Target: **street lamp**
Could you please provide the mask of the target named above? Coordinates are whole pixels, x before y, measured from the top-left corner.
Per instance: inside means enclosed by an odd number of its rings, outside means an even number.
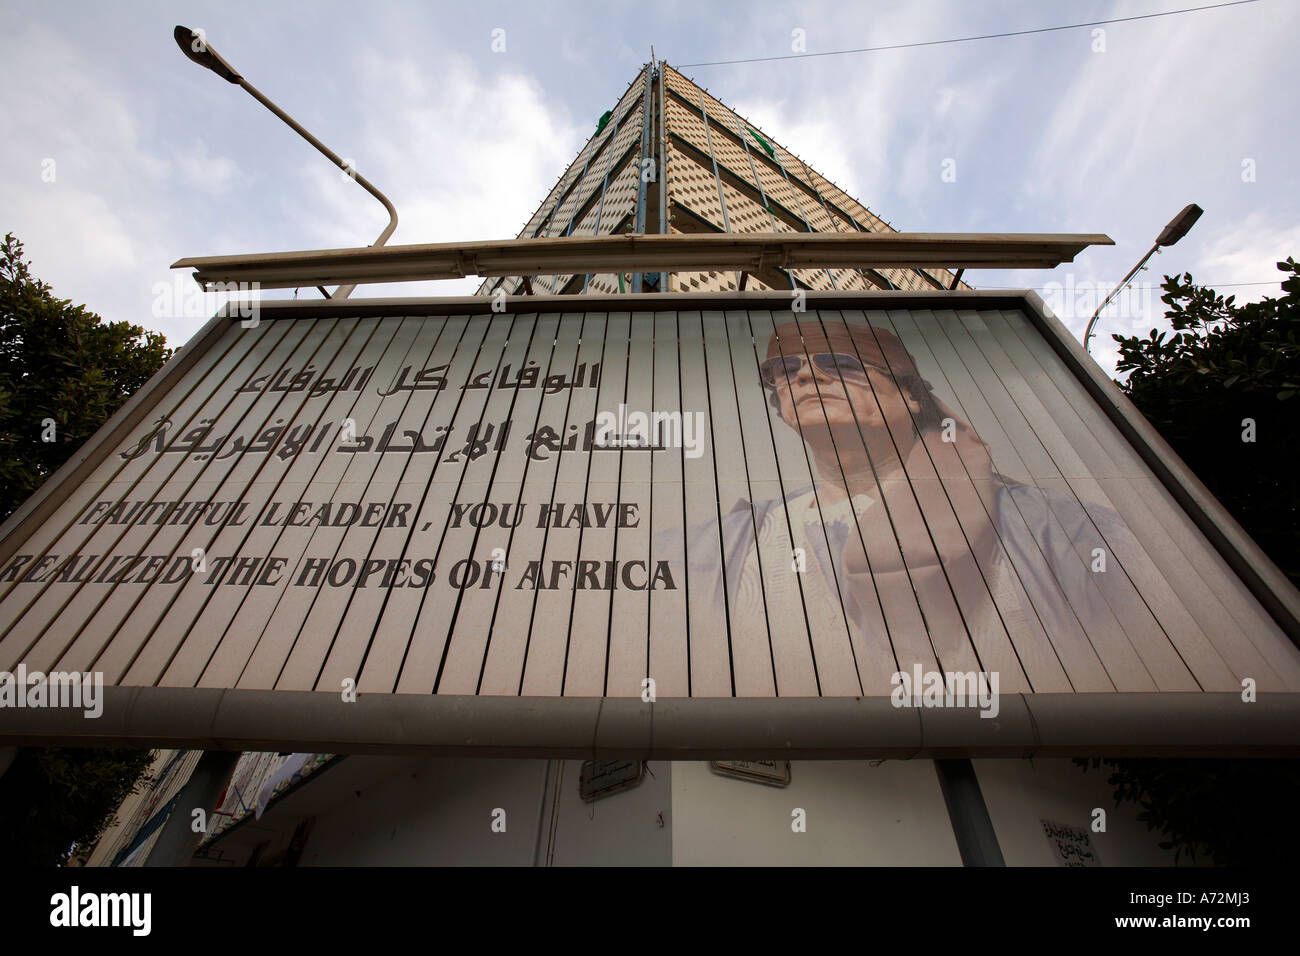
[[[1093,334],[1093,328],[1104,308],[1128,283],[1136,273],[1144,267],[1147,261],[1163,247],[1172,246],[1183,237],[1202,214],[1203,210],[1197,204],[1189,204],[1168,224],[1160,234],[1152,247],[1147,253],[1103,302],[1092,316],[1086,328],[1083,342],[1085,351],[1089,350],[1090,339]]]
[[[216,74],[228,82],[240,86],[305,139],[383,204],[389,215],[389,222],[375,242],[375,246],[383,246],[397,227],[398,215],[391,201],[354,169],[263,94],[249,83],[208,44],[202,32],[178,25],[174,30],[174,37],[182,52],[191,60]],[[355,288],[355,284],[338,287],[330,298],[346,299]]]

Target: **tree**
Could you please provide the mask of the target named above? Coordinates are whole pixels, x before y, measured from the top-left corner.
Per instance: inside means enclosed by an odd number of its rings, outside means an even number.
[[[1158,845],[1175,851],[1175,861],[1210,862],[1222,866],[1278,865],[1288,861],[1295,842],[1280,834],[1291,814],[1295,794],[1300,788],[1300,761],[1260,759],[1106,759],[1076,760],[1076,764],[1094,769],[1104,765],[1110,772],[1107,783],[1114,788],[1115,806],[1125,801],[1139,805],[1138,820],[1167,837]]]
[[[161,335],[124,322],[106,323],[85,308],[55,297],[49,285],[32,277],[20,242],[11,234],[6,235],[0,255],[0,521],[9,515],[171,357]],[[150,761],[149,750],[32,749],[22,750],[0,780],[0,859],[36,865],[64,865],[74,844],[92,842],[110,822],[112,812],[140,780]]]
[[[1276,265],[1284,273],[1283,296],[1240,306],[1211,289],[1195,285],[1190,274],[1165,278],[1163,298],[1173,334],[1152,330],[1147,338],[1114,336],[1121,354],[1116,371],[1131,373],[1120,387],[1231,514],[1294,583],[1300,584],[1300,509],[1293,450],[1300,439],[1300,266],[1291,258]],[[1167,837],[1161,846],[1175,851],[1175,859],[1209,860],[1219,865],[1278,864],[1289,847],[1277,837],[1277,826],[1286,824],[1294,794],[1300,790],[1300,761],[1255,759],[1210,760],[1094,759],[1075,761],[1082,766],[1106,766],[1117,806],[1126,800],[1140,806],[1138,819]]]
[[[8,516],[92,435],[172,355],[161,335],[124,322],[106,323],[87,309],[56,298],[50,286],[32,277],[20,243],[10,232],[0,252],[0,520]]]
[[[152,751],[136,749],[101,749],[27,748],[21,751],[0,781],[0,858],[12,865],[39,866],[65,866],[74,848],[91,847],[113,820],[113,812],[125,797],[148,784]]]
[[[1165,278],[1162,288],[1173,335],[1153,329],[1147,338],[1113,336],[1121,351],[1117,371],[1130,373],[1122,388],[1182,459],[1294,584],[1300,585],[1300,481],[1294,463],[1294,450],[1300,443],[1300,266],[1291,258],[1276,265],[1286,276],[1280,285],[1286,295],[1240,306],[1211,289],[1194,285],[1190,274]]]

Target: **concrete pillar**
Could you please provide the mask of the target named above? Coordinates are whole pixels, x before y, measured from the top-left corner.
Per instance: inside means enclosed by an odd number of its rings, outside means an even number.
[[[229,783],[241,754],[241,752],[205,751],[187,782],[178,795],[176,805],[150,853],[144,866],[187,866],[204,835],[192,830],[193,809],[203,808],[210,826],[212,814]]]
[[[946,759],[934,761],[955,837],[964,866],[1006,866],[970,759]]]

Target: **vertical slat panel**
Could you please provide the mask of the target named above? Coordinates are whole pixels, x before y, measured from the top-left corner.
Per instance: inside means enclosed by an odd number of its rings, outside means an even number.
[[[717,470],[718,426],[711,409],[704,352],[704,336],[700,312],[684,312],[679,314],[679,339],[682,406],[686,413],[703,412],[706,427],[701,457],[683,459],[685,511],[685,555],[688,626],[690,637],[690,680],[693,697],[734,697],[728,620],[727,559],[722,546]]]
[[[921,408],[900,379],[912,369],[891,367],[886,372],[868,372],[867,391],[858,386],[864,405],[869,395],[876,408],[865,407],[867,423],[859,413],[857,425],[880,421],[875,430],[888,433],[903,472],[909,476],[915,500],[938,560],[938,567],[923,575],[936,591],[953,594],[961,623],[968,635],[983,671],[998,672],[1002,692],[1021,693],[1031,689],[981,571],[980,560],[986,558],[995,535],[977,498],[970,494],[977,517],[985,520],[975,523],[981,533],[970,540],[942,479],[965,480],[967,476],[951,445],[928,426],[923,435],[915,419]],[[890,328],[875,329],[861,312],[843,314],[828,312],[821,316],[828,341],[830,323],[868,337],[862,339],[869,354],[864,356],[857,340],[850,339],[853,355],[867,368],[877,352],[888,361],[891,354],[880,342],[881,337],[893,338]],[[848,383],[840,381],[842,394]]]
[[[972,549],[994,610],[1014,650],[1016,658],[1034,692],[1068,692],[1071,688],[1065,671],[1003,547],[998,527],[990,518],[973,480],[981,475],[987,482],[991,461],[982,436],[975,429],[956,431],[966,423],[966,414],[925,341],[919,336],[908,312],[870,312],[870,324],[895,334],[915,363],[922,380],[931,384],[941,412],[953,419],[955,441],[934,443],[932,434],[926,450],[967,541],[986,542],[987,546]],[[850,323],[869,321],[865,313],[845,312],[845,320]],[[969,619],[980,621],[981,611],[970,608],[970,598],[963,609]],[[984,622],[984,626],[993,627],[992,619]]]
[[[650,590],[648,676],[654,679],[657,697],[682,698],[689,696],[689,639],[686,606],[686,589],[683,467],[686,455],[704,451],[707,428],[696,429],[692,411],[683,407],[680,377],[681,356],[677,312],[656,312],[654,318],[654,373],[653,408],[656,413],[680,413],[680,446],[651,454],[652,483],[650,507],[651,545],[649,573],[656,573],[658,561],[667,561],[675,588],[657,587]],[[686,448],[688,436],[694,441],[694,448]]]
[[[1198,531],[1186,544],[1178,545],[1161,526],[1187,517],[1163,488],[1150,498],[1138,498],[1137,489],[1145,487],[1151,473],[1074,377],[1063,372],[1047,377],[1115,462],[1120,479],[1099,478],[1100,500],[1109,502],[1132,529],[1158,515],[1165,518],[1132,543],[1151,561],[1154,573],[1135,582],[1157,613],[1178,622],[1165,628],[1185,636],[1184,657],[1201,661],[1201,667],[1193,669],[1204,686],[1213,679],[1213,664],[1198,648],[1198,633],[1214,634],[1213,647],[1239,677],[1273,670],[1268,664],[1261,667],[1261,648],[1254,643],[1256,637],[1270,636],[1261,642],[1262,649],[1288,645],[1285,635],[1225,565],[1213,578],[1203,578],[1183,548],[1200,555],[1208,549]],[[1059,368],[1060,360],[1020,312],[1002,312],[1007,327],[1016,334],[1031,358],[1045,370]],[[1296,678],[1296,655],[1291,655],[1289,666],[1285,654],[1275,662],[1284,674],[1288,667]],[[1233,594],[1243,616],[1235,620],[1224,606]],[[1141,568],[1136,559],[1128,564]]]
[[[323,500],[307,497],[305,493],[324,458],[330,454],[279,454],[287,447],[283,441],[252,488],[256,501],[268,506],[256,508],[245,528],[225,528],[217,546],[232,554],[284,559],[279,570],[257,579],[265,583],[222,587],[220,595],[212,594],[187,627],[187,633],[159,683],[163,686],[194,686],[212,658],[231,619],[237,617],[243,603],[250,599],[269,614],[277,599],[291,586],[290,569],[296,563],[277,548],[282,537],[301,540],[309,535],[307,528],[287,528],[267,520],[269,503],[279,501],[288,509],[301,500],[312,504],[310,511],[318,514]],[[402,322],[397,319],[358,319],[349,332],[349,345],[342,351],[329,371],[376,367]],[[319,438],[318,431],[326,431],[325,442],[337,421],[348,417],[361,394],[340,392],[332,402],[310,401],[290,426],[308,444]],[[261,628],[244,632],[254,642]],[[232,669],[224,676],[233,682],[238,673]],[[230,686],[228,682],[208,686]]]
[[[523,695],[601,696],[605,693],[612,593],[600,587],[560,591],[548,589],[536,591],[522,684]],[[607,562],[614,558],[614,527],[574,527],[569,523],[573,508],[580,505],[582,514],[599,503],[617,502],[622,451],[593,448],[587,458],[586,475],[582,474],[580,457],[561,454],[552,502],[563,506],[560,527],[552,520],[546,532],[539,567],[547,567],[551,561],[599,562],[599,573],[604,575]],[[611,313],[607,319],[595,415],[617,415],[619,405],[626,402],[634,323],[630,313]]]
[[[1113,645],[1120,653],[1120,661],[1130,660],[1126,643],[1139,658],[1159,689],[1175,691],[1198,689],[1194,678],[1144,603],[1137,596],[1122,569],[1114,568],[1115,559],[1107,554],[1107,571],[1094,571],[1094,548],[1101,544],[1100,536],[1065,480],[1055,478],[1038,481],[1051,530],[1060,529],[1058,559],[1073,568],[1068,550],[1072,550],[1080,565],[1088,570],[1089,598],[1101,597],[1089,602],[1089,618],[1093,629],[1114,633]],[[1090,471],[1081,454],[1082,446],[1071,442],[1058,424],[1052,410],[1046,406],[1047,394],[1036,393],[989,330],[982,316],[974,311],[958,311],[958,316],[971,341],[980,349],[1040,441],[1066,477],[1086,477]],[[1098,450],[1095,456],[1097,468],[1110,468],[1110,461]]]
[[[286,563],[279,586],[254,588],[228,620],[222,640],[198,676],[198,687],[236,687],[255,649],[263,641],[283,643],[285,653],[296,632],[286,628],[270,634],[265,627],[281,602],[300,597],[305,557],[320,559],[312,550],[320,527],[333,527],[351,507],[361,511],[367,502],[346,500],[339,491],[346,461],[356,456],[340,451],[339,432],[350,419],[359,435],[375,434],[374,415],[383,399],[378,390],[392,387],[388,371],[415,365],[414,373],[424,368],[427,352],[416,345],[416,338],[427,336],[436,341],[446,319],[406,319],[386,318],[364,348],[358,363],[361,367],[378,367],[382,374],[372,377],[374,384],[360,393],[339,393],[327,405],[316,426],[325,436],[323,444],[316,446],[319,436],[312,439],[312,446],[320,449],[299,457],[274,499],[282,504],[275,515],[263,508],[255,536],[244,549],[284,557]],[[293,517],[297,501],[310,502],[314,511],[324,503],[331,504],[329,522]],[[274,663],[277,674],[283,657]],[[210,626],[220,626],[218,618]]]
[[[351,630],[340,633],[320,670],[319,688],[333,690],[342,677],[358,672],[366,646],[390,627],[398,633],[394,643],[407,646],[397,689],[401,692],[431,693],[443,652],[455,593],[449,574],[455,562],[465,558],[473,529],[450,528],[451,506],[461,494],[468,474],[477,486],[485,480],[492,463],[487,453],[472,458],[490,423],[494,426],[488,447],[500,437],[496,429],[509,406],[510,392],[492,388],[506,364],[523,367],[536,317],[533,313],[490,318],[480,349],[472,361],[472,369],[447,428],[447,440],[431,473],[426,467],[405,482],[406,470],[399,477],[398,488],[424,504],[410,534],[391,533],[386,546],[411,560],[432,559],[436,575],[427,588],[405,588],[385,593],[380,601],[370,602],[373,609],[368,618],[363,609]],[[356,543],[345,538],[343,551],[370,553],[380,537],[372,532]],[[319,679],[310,670],[294,671],[294,657],[290,658],[279,686],[292,680]],[[446,617],[419,616],[419,607],[445,607]],[[407,605],[410,616],[393,613],[394,600]],[[466,499],[482,498],[483,488],[466,491]],[[438,522],[426,509],[431,499],[436,502]],[[421,485],[425,487],[423,499],[415,498]],[[433,547],[440,530],[442,539]],[[313,624],[309,616],[305,631]]]
[[[378,527],[366,519],[341,527],[314,527],[301,533],[309,540],[297,564],[295,580],[316,581],[316,586],[297,586],[278,603],[262,633],[267,645],[256,649],[241,680],[259,686],[298,690],[312,689],[328,647],[342,638],[345,610],[356,593],[367,593],[381,578],[367,576],[361,588],[370,546],[388,519],[387,507],[398,498],[391,471],[403,455],[386,450],[386,445],[404,443],[404,425],[418,430],[420,422],[406,417],[412,410],[418,416],[437,400],[434,392],[403,389],[427,364],[427,358],[438,339],[438,327],[429,329],[416,318],[401,324],[392,345],[401,362],[386,365],[362,407],[352,415],[358,444],[370,446],[364,451],[342,451],[353,443],[337,442],[329,454],[323,481],[334,483],[333,499],[361,503],[363,511],[374,505],[385,509]],[[342,688],[336,683],[332,689],[337,694]],[[433,438],[420,431],[426,442]]]
[[[844,601],[835,565],[837,544],[829,543],[820,507],[822,495],[831,495],[844,486],[842,473],[812,475],[806,445],[817,431],[829,435],[826,416],[819,400],[815,409],[806,402],[802,411],[796,407],[794,430],[783,416],[770,414],[770,406],[760,409],[772,434],[784,438],[799,437],[797,443],[773,438],[781,479],[783,505],[786,511],[786,538],[789,546],[774,567],[764,567],[770,591],[774,581],[798,591],[806,621],[821,696],[862,696],[864,682],[887,686],[892,666],[884,673],[861,679],[844,611]],[[777,355],[802,360],[806,357],[797,333],[798,325],[791,327],[787,314],[781,314],[786,335],[778,337],[771,312],[749,312],[747,324],[729,323],[734,342],[749,333],[750,345],[736,354],[738,394],[748,395],[755,406],[766,396],[758,372],[775,343]],[[795,547],[801,551],[803,572],[797,569]]]
[[[586,494],[586,479],[593,453],[586,447],[588,423],[594,422],[606,343],[606,315],[589,313],[565,315],[557,334],[565,340],[564,354],[568,355],[570,334],[577,329],[577,361],[564,370],[571,380],[580,375],[581,387],[549,392],[543,396],[535,427],[533,452],[527,456],[520,498],[525,504],[523,521],[513,532],[506,557],[510,584],[502,589],[493,616],[489,643],[477,692],[492,695],[519,694],[539,590],[522,582],[530,564],[562,554],[561,560],[576,560],[578,552],[577,530],[570,537],[553,528],[550,509],[556,502],[583,502]],[[560,610],[546,608],[551,617],[561,613],[564,619],[550,623],[567,631],[559,653],[565,654],[574,595],[568,594]],[[603,653],[597,669],[594,665],[586,676],[593,686],[604,677]],[[551,533],[572,541],[563,553],[550,542]],[[558,358],[553,367],[561,368]]]
[[[447,446],[440,451],[420,453],[409,482],[400,482],[401,472],[394,473],[385,453],[350,451],[383,434],[395,420],[394,436],[404,440],[407,427],[419,432],[422,444],[433,445],[445,434],[473,370],[475,356],[488,327],[488,317],[450,316],[440,325],[402,326],[390,349],[401,361],[385,364],[384,372],[351,417],[359,442],[343,444],[336,439],[306,495],[328,495],[342,502],[358,502],[367,510],[396,483],[395,501],[413,505],[407,519],[412,528],[419,527],[424,503],[421,495]],[[338,628],[303,628],[315,605],[332,587],[328,574],[349,555],[342,548],[351,524],[313,527],[294,571],[295,581],[305,581],[282,596],[261,631],[261,637],[238,678],[240,689],[270,689],[276,687],[292,654],[297,653],[303,672],[310,671],[309,661],[319,666]],[[408,387],[425,370],[441,369],[444,389],[412,389]],[[423,591],[409,585],[419,577],[414,561],[407,569],[408,586],[389,588],[389,597]],[[344,581],[345,568],[336,578],[344,588],[355,582],[355,568],[352,582]],[[407,634],[394,652],[400,660]]]
[[[478,528],[468,552],[479,565],[479,582],[460,590],[443,668],[435,689],[440,694],[474,694],[477,690],[496,608],[508,573],[512,580],[523,569],[510,563],[510,553],[516,530],[515,524],[534,517],[534,503],[522,500],[523,483],[528,463],[525,436],[544,426],[564,425],[539,418],[544,394],[541,388],[516,390],[508,413],[513,437],[495,458],[486,494],[475,502],[497,508],[498,516],[513,505],[514,514],[486,525]],[[571,375],[579,322],[567,322],[564,345],[559,344],[560,313],[540,315],[530,345],[528,361],[541,383],[554,374]],[[500,575],[491,572],[494,552],[504,557],[505,565]],[[430,602],[427,598],[420,615],[430,615]],[[469,503],[462,493],[461,503]]]
[[[479,594],[476,564],[490,564],[490,545],[481,550],[482,530],[463,518],[449,521],[437,558],[438,578],[425,592],[415,620],[414,639],[400,678],[405,692],[431,693],[435,690],[455,625],[469,595]],[[513,414],[521,393],[519,388],[493,387],[488,394],[481,420],[494,428],[491,436],[481,430],[478,439],[491,441],[476,458],[477,447],[463,453],[467,459],[452,501],[470,507],[518,497],[517,482],[501,486],[499,497],[494,490],[494,478],[503,454],[514,454],[507,437],[513,433]],[[493,373],[499,383],[513,369],[548,369],[551,360],[557,316],[541,317],[531,315],[515,318],[502,358],[505,364]],[[358,662],[345,657],[341,665],[332,660],[322,677],[322,686],[326,686],[326,676],[343,676],[350,666],[354,671]],[[512,423],[501,451],[494,450],[507,422]],[[485,629],[486,621],[477,626]]]
[[[871,424],[857,415],[851,415],[856,425],[844,429],[845,434],[855,431],[864,443],[883,515],[877,515],[868,527],[885,539],[887,526],[901,552],[901,566],[872,564],[872,572],[877,578],[891,572],[906,576],[924,615],[930,643],[942,669],[969,671],[978,670],[978,663],[939,564],[938,558],[916,502],[915,493],[900,467],[895,469],[889,462],[897,460],[897,451],[887,430],[872,431]],[[815,388],[811,395],[800,403],[811,412],[823,402]],[[901,669],[910,670],[911,661],[900,661]],[[878,405],[874,415],[879,417]],[[858,495],[858,487],[851,490]]]
[[[1014,397],[956,313],[937,313],[941,333],[945,334],[996,411],[1022,458],[1041,457],[1042,467],[1034,473],[1035,485],[1014,486],[1010,495],[1002,494],[996,485],[986,490],[1000,500],[991,507],[1001,510],[1009,500],[1020,513],[1026,527],[1067,598],[1069,606],[1118,690],[1155,691],[1156,685],[1098,589],[1090,568],[1075,555],[1066,531],[1056,522],[1042,491],[1036,486],[1039,479],[1060,478],[1061,473],[1016,400],[1028,398],[1020,388]],[[1084,470],[1076,455],[1063,454],[1070,472],[1077,474]]]
[[[208,592],[223,585],[207,584],[215,577],[217,559],[224,557],[219,531],[208,526],[206,520],[188,527],[172,553],[184,556],[199,548],[208,556],[208,573],[190,575],[173,589],[148,589],[130,613],[133,628],[116,634],[96,663],[109,681],[148,685],[156,682],[169,662],[183,633],[174,628],[181,619],[187,625]],[[235,454],[223,461],[224,450],[211,461],[200,463],[190,472],[198,479],[188,495],[202,499],[243,501],[258,471],[257,464],[265,465],[270,455]],[[346,344],[349,319],[309,323],[301,344],[284,364],[291,370],[327,369]],[[307,399],[307,393],[289,392],[274,395],[275,384],[258,398],[246,419],[239,426],[235,436],[262,436],[266,429],[292,421]],[[146,642],[139,640],[140,630],[151,635]],[[176,477],[191,469],[187,461]]]
[[[613,697],[641,696],[643,679],[647,676],[649,629],[649,592],[626,588],[620,570],[633,561],[647,562],[650,552],[650,493],[654,451],[625,448],[620,452],[621,466],[619,485],[614,499],[617,503],[616,517],[626,503],[637,506],[636,527],[621,527],[615,520],[613,556],[620,576],[612,590],[609,635],[609,659],[605,695]],[[632,315],[625,403],[628,415],[637,412],[647,415],[653,410],[654,351],[653,346],[654,325],[652,313],[637,312]],[[637,440],[651,441],[654,436],[638,434]]]
[[[1066,487],[1057,486],[1060,501],[1069,503],[1065,495],[1075,498],[1091,520],[1075,542],[1090,554],[1095,546],[1115,559],[1107,568],[1113,606],[1125,608],[1125,621],[1140,621],[1149,614],[1158,623],[1160,634],[1172,643],[1201,688],[1227,690],[1239,686],[1225,662],[1179,602],[1170,600],[1174,596],[1164,575],[1133,536],[1123,514],[1105,494],[1099,482],[1113,479],[1126,480],[1132,471],[1127,444],[1114,429],[1093,431],[1083,420],[1080,408],[1093,402],[1075,389],[1079,385],[1049,352],[1031,348],[1018,335],[1011,322],[1019,313],[981,313],[988,329],[1053,416],[1071,446],[1078,450],[1093,478],[1072,479]],[[1058,516],[1066,523],[1069,516],[1057,508]],[[1047,349],[1040,336],[1037,344]]]
[[[162,609],[148,643],[127,672],[127,681],[161,684],[194,621],[211,600],[230,601],[236,593],[237,561],[256,561],[264,556],[241,554],[241,545],[250,529],[227,524],[212,532],[205,519],[203,533],[198,542],[208,556],[209,572],[201,581],[196,574],[180,586],[171,603]],[[251,449],[234,457],[230,472],[216,491],[217,500],[258,501],[273,497],[289,464],[275,453],[288,432],[282,433],[265,454],[257,455]],[[355,335],[358,319],[341,319],[333,327],[307,367],[318,366],[324,374],[338,380],[356,365],[364,338]],[[272,425],[288,430],[293,422],[304,417],[310,394],[290,393],[275,410]],[[196,633],[197,656],[207,657],[220,634]],[[220,565],[221,560],[229,561],[223,574]]]
[[[771,645],[770,620],[757,543],[762,540],[754,509],[746,452],[734,384],[725,318],[722,312],[702,312],[706,379],[712,416],[717,480],[722,529],[733,671],[736,696],[773,696],[778,692]]]
[[[1042,553],[1039,541],[1031,534],[1014,502],[1007,497],[999,498],[996,487],[1003,482],[972,480],[976,490],[997,530],[1001,544],[1075,691],[1096,692],[1114,690],[1115,686],[1069,604],[1061,585]],[[1032,481],[1034,474],[1043,470],[1046,457],[1039,446],[1025,436],[1023,426],[1016,430],[1017,440],[1013,441],[1001,415],[1014,424],[1013,411],[1005,400],[1005,392],[987,391],[988,375],[982,371],[979,381],[942,329],[937,316],[930,311],[893,312],[890,317],[901,332],[910,324],[915,331],[916,350],[922,342],[937,362],[960,406],[956,410],[991,447],[994,470],[1016,481]],[[1005,470],[1018,467],[1018,475]]]

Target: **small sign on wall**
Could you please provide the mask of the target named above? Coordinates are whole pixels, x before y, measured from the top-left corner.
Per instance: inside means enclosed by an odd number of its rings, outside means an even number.
[[[645,766],[644,761],[609,760],[596,760],[583,762],[580,775],[580,794],[584,802],[592,802],[640,785],[644,776]]]
[[[1048,840],[1060,865],[1072,867],[1097,866],[1101,865],[1095,849],[1092,847],[1088,833],[1085,829],[1041,819],[1041,822]]]
[[[733,760],[731,761],[711,761],[710,766],[716,772],[722,775],[778,787],[787,786],[791,780],[790,761],[755,761]]]

